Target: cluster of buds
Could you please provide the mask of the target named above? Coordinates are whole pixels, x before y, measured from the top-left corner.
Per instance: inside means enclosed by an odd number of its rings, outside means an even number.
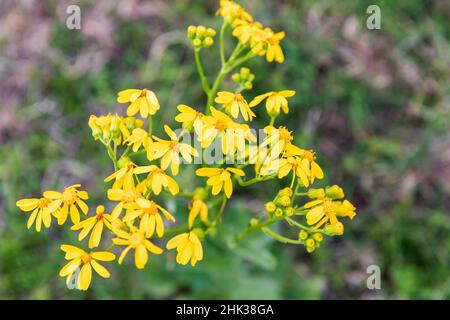
[[[232,80],[241,86],[241,88],[245,89],[246,90],[251,90],[253,87],[253,82],[255,78],[255,74],[251,73],[250,68],[242,67],[239,72],[240,73],[234,73],[232,76]]]
[[[278,217],[285,216],[290,216],[294,215],[294,208],[291,206],[292,204],[291,198],[293,194],[292,188],[285,188],[280,190],[274,200],[266,203],[265,206],[266,210],[269,214],[269,216],[274,216]]]
[[[323,236],[321,233],[317,232],[313,233],[309,233],[305,230],[301,230],[298,235],[299,239],[305,247],[308,253],[311,253],[320,246],[320,244],[323,240]]]
[[[208,48],[212,46],[214,43],[214,38],[216,34],[215,30],[211,28],[207,28],[201,25],[197,26],[189,26],[187,30],[187,34],[193,45],[196,49],[204,48]]]
[[[143,126],[144,122],[133,117],[128,117],[124,118],[116,114],[107,114],[109,115],[96,117],[98,116],[93,115],[90,116],[88,124],[92,131],[92,135],[95,140],[99,140],[106,144],[113,140],[115,140],[117,144],[119,144],[126,139],[135,128],[139,128]]]

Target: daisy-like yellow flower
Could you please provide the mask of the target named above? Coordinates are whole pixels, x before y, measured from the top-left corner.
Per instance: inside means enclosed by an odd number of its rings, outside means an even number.
[[[123,188],[124,189],[129,190],[135,186],[134,175],[145,173],[147,173],[149,168],[148,166],[139,167],[131,161],[128,161],[118,170],[106,178],[105,177],[104,182],[108,182],[114,179],[115,181],[111,189],[119,189]]]
[[[264,37],[264,33],[262,24],[258,22],[250,23],[239,21],[235,26],[232,33],[234,37],[238,38],[239,42],[245,45],[251,45],[253,54],[260,54],[260,52],[265,52],[264,47],[261,41]]]
[[[52,214],[57,216],[61,202],[54,201],[44,196],[40,198],[30,198],[18,200],[16,204],[22,211],[27,212],[31,212],[27,222],[27,228],[30,229],[34,222],[35,224],[36,231],[40,232],[42,224],[47,228],[51,227]]]
[[[138,198],[134,203],[126,205],[126,208],[129,209],[126,214],[124,218],[124,222],[133,222],[138,216],[140,219],[140,224],[139,228],[145,232],[145,236],[148,238],[152,237],[155,231],[156,231],[157,236],[161,238],[164,234],[164,223],[161,214],[168,220],[175,223],[175,218],[165,209],[156,203],[156,202],[141,198]]]
[[[195,196],[189,204],[189,216],[188,220],[189,228],[192,228],[194,222],[196,218],[200,215],[200,220],[204,222],[206,222],[208,218],[208,208],[206,204],[203,200]]]
[[[132,186],[131,188],[127,189],[109,189],[107,192],[108,199],[113,201],[117,201],[118,203],[114,208],[111,214],[111,220],[117,219],[120,215],[123,209],[124,205],[129,203],[133,203],[134,201],[142,196],[143,189],[145,188],[145,184],[141,183],[136,187]]]
[[[206,148],[210,146],[213,141],[217,138],[221,139],[222,152],[227,155],[233,154],[238,150],[245,150],[245,139],[249,140],[250,138],[249,131],[250,133],[249,127],[236,123],[229,117],[225,114],[217,110],[213,107],[211,107],[211,116],[205,116],[202,118],[203,124],[201,132],[198,133],[198,138],[201,143],[201,148]]]
[[[113,243],[116,245],[126,246],[119,258],[118,263],[121,264],[127,254],[131,249],[135,249],[135,264],[138,269],[143,269],[148,261],[148,251],[152,253],[157,255],[161,254],[163,250],[148,240],[145,236],[145,231],[134,227],[129,231],[131,232],[126,232],[121,230],[115,229],[115,232],[118,237],[112,239]]]
[[[281,40],[283,40],[285,36],[285,32],[280,32],[276,33],[271,30],[270,28],[266,28],[265,31],[266,35],[265,40],[265,45],[267,46],[266,51],[266,58],[267,62],[271,62],[275,61],[278,63],[283,63],[285,59],[282,49],[280,45]]]
[[[198,236],[193,230],[187,233],[180,234],[170,239],[166,246],[166,248],[170,250],[176,248],[177,252],[176,262],[181,265],[185,265],[190,262],[192,266],[195,266],[197,262],[203,260],[203,250],[201,242]]]
[[[223,91],[218,93],[217,97],[215,98],[215,102],[222,105],[226,112],[236,119],[239,117],[240,113],[245,121],[251,121],[255,115],[251,110],[247,102],[241,94],[237,93],[227,92]]]
[[[166,174],[164,170],[154,165],[147,166],[141,167],[137,170],[144,172],[148,172],[148,176],[142,183],[149,187],[155,195],[159,195],[164,188],[168,188],[168,189],[172,195],[176,195],[179,191],[179,187],[177,183],[173,178]]]
[[[153,160],[153,142],[147,131],[144,130],[140,128],[137,128],[133,130],[131,135],[127,138],[125,142],[129,145],[127,146],[132,146],[132,148],[133,152],[137,152],[142,145],[147,152],[147,156],[148,160]]]
[[[253,21],[253,17],[240,5],[233,1],[225,0],[220,0],[220,7],[217,11],[215,15],[222,16],[229,24],[234,25],[238,22],[242,23],[245,22],[249,22]]]
[[[274,92],[274,91],[263,94],[256,97],[250,102],[249,106],[254,107],[260,104],[263,100],[267,99],[266,102],[266,107],[267,113],[271,116],[278,115],[281,109],[286,115],[289,111],[287,98],[294,96],[296,92],[292,90],[282,90],[284,91]]]
[[[96,207],[96,215],[78,223],[71,227],[71,231],[72,230],[76,231],[81,229],[81,232],[79,233],[78,240],[81,241],[91,232],[88,244],[89,248],[91,249],[98,246],[101,240],[102,234],[105,225],[109,229],[111,229],[111,214],[105,213],[105,209],[103,205],[101,205]]]
[[[175,117],[175,121],[183,123],[183,128],[189,131],[192,131],[192,127],[197,133],[201,129],[202,123],[201,119],[204,115],[200,112],[191,107],[190,107],[186,105],[179,105],[177,108],[180,113]]]
[[[90,285],[92,277],[92,268],[103,278],[109,278],[110,274],[108,270],[96,261],[112,261],[116,258],[114,254],[106,251],[88,253],[81,249],[70,245],[61,245],[61,250],[65,252],[65,259],[70,261],[60,270],[59,275],[62,277],[67,277],[66,281],[68,284],[81,265],[81,269],[76,280],[77,287],[79,290],[86,291]]]
[[[235,174],[242,177],[246,174],[240,169],[229,167],[227,168],[201,168],[196,171],[196,175],[204,177],[208,177],[207,184],[212,187],[212,194],[217,195],[223,188],[227,198],[231,197],[233,189],[233,185],[231,177],[231,173]]]
[[[163,170],[167,169],[170,165],[172,174],[177,175],[179,171],[180,159],[180,155],[186,162],[191,163],[192,161],[192,156],[196,157],[199,156],[198,152],[190,145],[179,141],[180,137],[179,137],[172,131],[168,125],[164,125],[164,129],[167,134],[171,140],[167,141],[154,136],[153,137],[156,141],[153,145],[155,159],[161,158],[161,167]]]
[[[326,223],[333,225],[338,225],[339,222],[336,216],[346,216],[352,219],[355,215],[355,209],[348,200],[343,202],[335,201],[344,197],[343,189],[335,185],[324,190],[322,189],[315,190],[316,199],[309,202],[304,205],[304,209],[310,209],[306,216],[308,225],[314,225],[313,229],[317,229]]]
[[[288,153],[297,156],[301,159],[303,171],[309,176],[310,184],[314,183],[315,179],[324,179],[324,174],[322,170],[315,160],[316,158],[314,151],[310,150],[301,149],[294,145],[291,144],[287,146],[286,151]]]
[[[160,109],[160,105],[158,100],[154,92],[150,90],[144,89],[129,89],[118,92],[117,102],[122,103],[126,103],[130,102],[131,104],[128,106],[127,113],[128,116],[133,116],[140,111],[140,115],[144,118],[148,118],[148,115],[153,115]]]
[[[281,154],[285,151],[288,146],[292,144],[293,137],[292,132],[287,129],[286,127],[282,126],[276,128],[270,125],[264,128],[264,131],[267,135],[264,140],[260,145],[261,148],[265,148],[269,149],[272,153],[277,154]]]
[[[80,215],[77,206],[81,209],[82,213],[86,215],[88,211],[88,207],[83,200],[87,200],[89,197],[87,191],[78,190],[78,188],[82,186],[80,184],[76,184],[71,186],[66,187],[62,193],[55,191],[48,191],[44,192],[44,197],[52,200],[62,206],[58,214],[58,224],[60,225],[64,224],[69,214],[73,224],[78,224],[80,221]]]

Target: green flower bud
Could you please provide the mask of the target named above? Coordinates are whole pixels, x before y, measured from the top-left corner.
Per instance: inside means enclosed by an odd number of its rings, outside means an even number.
[[[258,219],[254,218],[253,217],[250,221],[250,226],[254,226],[258,225],[259,221]]]
[[[295,212],[294,208],[290,207],[286,209],[285,212],[287,216],[293,216]]]
[[[334,224],[329,224],[325,226],[323,230],[325,234],[330,235],[328,236],[342,235],[344,232],[344,227],[342,223],[340,222],[338,222]]]
[[[308,253],[310,253],[314,252],[315,248],[316,247],[307,247],[306,249]]]
[[[194,191],[193,199],[198,199],[202,200],[206,199],[208,195],[207,191],[203,188],[196,188]]]
[[[232,78],[233,81],[237,83],[240,83],[241,81],[241,77],[239,73],[234,73],[231,78]]]
[[[215,38],[216,32],[213,28],[208,28],[206,31],[206,32],[208,36],[213,38],[214,36]]]
[[[266,211],[270,213],[273,213],[277,208],[274,202],[270,201],[265,204]]]
[[[197,27],[192,25],[187,28],[187,34],[190,39],[194,39],[196,35],[197,29]]]
[[[308,237],[308,232],[304,231],[306,230],[302,230],[298,233],[300,234],[298,235],[300,240],[306,240]]]
[[[325,196],[325,190],[323,189],[309,189],[307,193],[308,197],[314,199],[323,199]]]
[[[201,25],[197,27],[196,33],[198,37],[204,37],[206,34],[206,28],[203,26]]]
[[[327,197],[328,197],[332,199],[340,199],[344,197],[345,196],[344,193],[343,189],[336,185],[331,186],[333,187],[326,188],[326,190],[325,192]]]
[[[199,38],[195,38],[192,42],[194,46],[195,47],[197,48],[202,46],[202,42]]]
[[[312,238],[308,238],[305,242],[305,245],[308,247],[313,247],[315,246],[315,242]]]
[[[278,207],[275,211],[275,216],[279,217],[283,215],[283,211],[279,208]]]
[[[279,194],[283,196],[286,196],[291,197],[293,193],[292,189],[287,187],[288,188],[285,188],[281,190],[280,190]]]
[[[249,81],[248,81],[244,83],[244,88],[247,90],[251,90],[253,88],[253,84]]]
[[[312,235],[312,237],[315,241],[319,243],[319,242],[323,241],[323,235],[320,233],[316,233]]]
[[[207,48],[211,47],[214,43],[214,42],[213,38],[209,37],[206,37],[203,41],[203,45],[206,49]]]

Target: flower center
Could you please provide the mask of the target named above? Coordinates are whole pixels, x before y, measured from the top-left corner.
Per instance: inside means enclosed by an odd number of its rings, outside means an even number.
[[[85,264],[86,264],[90,262],[91,260],[91,256],[88,254],[84,254],[81,258],[81,259],[84,265]]]
[[[225,121],[221,119],[217,120],[217,121],[215,125],[215,128],[220,131],[225,131],[227,129],[227,125]]]
[[[158,212],[156,204],[154,201],[150,201],[150,207],[145,209],[145,213],[152,215],[156,215]]]
[[[137,197],[135,192],[133,191],[129,191],[124,194],[124,201],[126,202],[130,202],[134,201]]]
[[[133,248],[135,248],[140,245],[144,241],[144,237],[143,233],[137,232],[131,236],[129,240],[130,244]]]
[[[142,97],[146,97],[147,95],[147,89],[143,89],[141,92],[140,96]]]
[[[289,142],[293,140],[293,138],[291,132],[289,131],[284,127],[280,127],[279,130],[278,129],[280,139],[286,142]]]
[[[63,197],[63,201],[67,204],[73,204],[77,199],[76,191],[72,188],[68,188],[64,190],[62,195]]]
[[[179,150],[179,142],[175,140],[172,140],[169,145],[169,148],[173,150],[178,152]]]
[[[50,202],[51,201],[45,198],[40,198],[39,200],[38,207],[42,209],[42,208],[47,207]]]

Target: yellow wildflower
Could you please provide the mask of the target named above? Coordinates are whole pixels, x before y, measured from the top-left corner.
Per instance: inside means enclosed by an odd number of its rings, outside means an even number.
[[[355,215],[355,209],[351,203],[347,201],[341,202],[336,200],[344,197],[342,189],[337,186],[334,186],[323,191],[325,192],[317,192],[320,198],[309,202],[304,205],[304,209],[310,209],[306,216],[308,225],[314,225],[314,229],[320,228],[323,224],[328,223],[331,225],[337,226],[339,222],[337,216],[349,217],[352,219]],[[336,193],[333,191],[337,189],[341,192]]]
[[[108,199],[114,201],[120,202],[116,205],[111,214],[111,219],[114,220],[118,218],[123,210],[123,205],[134,202],[137,199],[141,197],[143,189],[146,184],[140,183],[137,188],[133,185],[130,189],[109,189],[107,192]]]
[[[265,30],[266,34],[265,43],[267,47],[266,50],[266,60],[269,62],[277,61],[275,62],[279,63],[283,63],[285,59],[284,56],[282,49],[280,45],[280,41],[285,38],[285,33],[283,32],[274,33],[270,28],[266,28]]]
[[[75,231],[82,229],[78,237],[79,242],[83,239],[91,232],[88,245],[90,249],[98,246],[100,242],[103,231],[104,225],[109,229],[111,229],[111,214],[105,213],[105,209],[103,205],[101,205],[96,207],[96,215],[78,223],[70,228]]]
[[[143,183],[147,185],[155,195],[159,195],[163,188],[168,188],[172,195],[176,195],[179,191],[179,187],[177,183],[173,178],[166,174],[164,170],[154,165],[147,166],[141,167],[137,170],[139,173],[144,171],[149,173],[146,179]]]
[[[78,210],[77,205],[86,216],[88,211],[88,207],[83,200],[87,200],[89,196],[86,191],[76,190],[82,185],[78,184],[66,187],[62,193],[55,191],[48,191],[44,192],[44,198],[51,199],[58,203],[62,205],[58,215],[58,224],[60,225],[64,224],[69,214],[69,212],[73,224],[76,224],[80,222],[80,215]]]
[[[146,239],[144,230],[141,230],[135,227],[132,227],[129,233],[121,230],[115,229],[116,234],[118,237],[112,239],[113,243],[116,245],[126,246],[119,258],[118,263],[122,264],[123,260],[127,254],[131,249],[135,249],[135,264],[138,269],[143,269],[148,261],[148,251],[152,253],[157,255],[161,254],[163,250]]]
[[[234,37],[238,38],[241,43],[245,45],[247,44],[256,49],[252,50],[254,54],[258,54],[264,50],[261,41],[264,36],[264,33],[262,24],[258,22],[250,23],[239,21],[234,28],[232,33]]]
[[[119,189],[123,188],[124,189],[129,190],[134,187],[135,183],[134,179],[134,175],[139,174],[145,173],[149,172],[149,166],[143,166],[139,167],[131,161],[128,161],[118,170],[106,178],[105,177],[104,182],[108,182],[114,179],[115,181],[111,189]]]
[[[245,147],[245,139],[250,140],[254,139],[248,126],[238,124],[225,114],[217,110],[213,107],[211,107],[211,116],[206,116],[202,117],[203,125],[202,129],[199,133],[198,138],[201,143],[201,148],[208,148],[216,138],[220,138],[221,142],[222,152],[227,155],[233,154],[238,150],[244,151]]]
[[[72,260],[62,268],[58,274],[62,277],[67,277],[67,284],[71,280],[74,274],[80,266],[82,266],[77,279],[77,287],[79,290],[86,291],[90,286],[92,275],[92,268],[103,278],[109,278],[110,274],[108,270],[96,261],[112,261],[116,258],[114,254],[106,251],[88,253],[81,249],[70,245],[61,245],[61,250],[66,253],[65,260]]]
[[[172,174],[177,175],[179,171],[180,155],[186,162],[191,163],[192,161],[192,156],[199,156],[198,152],[190,145],[179,141],[180,137],[179,137],[172,131],[168,125],[164,125],[164,129],[167,134],[171,139],[170,141],[165,140],[152,136],[156,141],[153,145],[155,159],[161,158],[161,167],[163,170],[167,169],[170,165]]]
[[[195,266],[197,262],[203,260],[203,250],[200,239],[194,231],[190,231],[192,232],[180,234],[170,239],[166,246],[168,250],[176,248],[177,252],[176,262],[182,265],[186,265],[190,261],[191,265]]]
[[[233,189],[233,185],[230,172],[231,173],[241,176],[245,176],[245,172],[240,169],[230,167],[226,168],[201,168],[196,171],[197,176],[204,176],[209,177],[207,184],[212,187],[212,195],[217,195],[223,188],[227,198],[231,197]]]
[[[217,11],[215,15],[222,16],[229,24],[234,25],[238,22],[249,22],[253,21],[253,17],[240,5],[233,1],[225,0],[220,0],[220,7]]]
[[[266,148],[270,149],[271,155],[282,154],[291,143],[293,139],[292,132],[287,129],[286,127],[282,126],[276,128],[270,125],[264,128],[264,131],[267,135],[264,140],[260,145],[260,148]]]
[[[29,230],[35,221],[35,225],[36,231],[40,232],[42,224],[48,229],[51,225],[51,215],[57,215],[61,202],[57,201],[54,201],[44,196],[40,198],[36,198],[22,199],[16,202],[16,206],[18,206],[22,211],[27,212],[32,212],[27,222],[27,227]]]
[[[267,99],[266,102],[266,107],[267,113],[271,116],[279,114],[281,109],[286,115],[289,111],[287,98],[294,96],[296,92],[292,90],[285,90],[277,92],[272,91],[258,96],[256,97],[250,102],[249,106],[254,107],[260,104],[263,100]]]
[[[147,118],[149,115],[153,115],[160,109],[160,105],[158,100],[154,92],[150,90],[144,89],[129,89],[118,92],[117,102],[122,103],[126,103],[130,102],[132,103],[128,106],[127,113],[128,116],[134,116],[138,111],[140,114],[143,118]]]
[[[202,113],[186,105],[179,105],[177,108],[180,113],[175,117],[175,121],[183,123],[183,128],[189,131],[191,131],[193,127],[197,133],[201,129],[202,123],[201,118],[202,120],[203,115]]]
[[[190,203],[189,204],[189,213],[188,224],[190,229],[192,227],[195,220],[200,213],[200,220],[204,222],[206,222],[208,218],[208,208],[204,201],[198,197],[194,197]]]
[[[127,138],[125,142],[129,145],[127,146],[132,146],[132,148],[133,152],[137,152],[141,146],[143,146],[147,152],[147,156],[148,160],[153,160],[153,142],[148,133],[148,132],[140,128],[137,128],[133,130],[131,135]]]
[[[226,112],[236,119],[238,118],[240,113],[245,121],[252,120],[255,115],[251,110],[247,102],[242,95],[238,93],[226,92],[219,92],[215,100],[216,103],[222,104]]]
[[[161,238],[164,234],[164,223],[162,219],[161,214],[162,213],[166,219],[172,222],[175,222],[175,218],[165,209],[156,203],[156,202],[141,198],[136,199],[135,203],[128,204],[125,206],[128,210],[123,220],[124,222],[133,221],[138,217],[140,217],[140,230],[144,230],[146,238],[150,238],[154,233],[156,229],[157,236]]]
[[[315,179],[323,179],[324,175],[322,170],[315,160],[316,160],[315,152],[311,150],[307,150],[299,148],[291,144],[286,147],[286,152],[299,157],[303,165],[299,168],[302,169],[305,175],[309,176],[310,184],[314,183]],[[300,176],[299,172],[297,172],[297,175]],[[306,187],[308,185],[304,183]]]

